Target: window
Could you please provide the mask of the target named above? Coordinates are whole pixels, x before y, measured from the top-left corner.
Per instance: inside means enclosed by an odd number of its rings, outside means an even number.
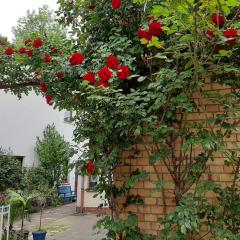
[[[96,188],[98,183],[99,177],[97,176],[92,176],[90,177],[89,178],[89,190],[92,191],[96,191]]]
[[[23,161],[24,157],[22,156],[14,156],[15,159],[19,161],[22,167],[23,167]]]
[[[68,111],[67,110],[64,114],[64,122],[71,123],[73,120],[73,113]]]

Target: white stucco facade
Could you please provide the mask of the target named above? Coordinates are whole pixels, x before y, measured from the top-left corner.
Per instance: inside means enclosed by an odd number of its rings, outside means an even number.
[[[63,135],[66,140],[75,145],[73,141],[73,135],[74,125],[64,122],[64,117],[65,111],[60,111],[47,104],[44,98],[40,95],[38,96],[33,92],[19,100],[16,96],[10,94],[0,90],[0,145],[3,149],[11,151],[16,156],[20,156],[24,157],[23,162],[23,167],[34,167],[38,165],[38,159],[35,151],[36,141],[36,137],[42,137],[43,129],[49,124],[54,123],[58,132]],[[84,199],[82,203],[85,208],[97,208],[101,202],[100,197],[94,198],[95,192],[86,191],[89,187],[89,181],[88,177],[85,177],[84,186]],[[76,204],[79,208],[81,204],[81,178],[79,175],[78,179],[77,194],[78,198]],[[73,170],[69,175],[69,181],[72,187],[72,190],[75,190],[75,171]],[[71,160],[73,161],[77,159],[80,153]]]
[[[68,141],[72,144],[74,144],[73,139],[73,125],[64,122],[64,111],[60,111],[47,104],[42,96],[38,96],[34,93],[30,93],[28,96],[24,96],[20,100],[15,96],[0,90],[0,145],[3,149],[11,151],[15,156],[23,156],[23,167],[33,167],[38,165],[38,159],[35,150],[36,140],[37,136],[41,137],[44,129],[48,124],[54,123],[58,132]],[[74,186],[75,177],[73,171],[69,176],[72,187]]]

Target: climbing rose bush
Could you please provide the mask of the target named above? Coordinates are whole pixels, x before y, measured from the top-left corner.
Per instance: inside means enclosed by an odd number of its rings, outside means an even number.
[[[60,8],[58,12],[61,24],[71,27],[75,37],[73,41],[57,41],[53,43],[45,36],[36,35],[35,39],[27,39],[23,45],[26,50],[21,53],[14,46],[9,55],[4,52],[9,48],[4,49],[1,58],[1,74],[5,77],[2,86],[18,86],[11,91],[19,95],[26,93],[33,87],[37,93],[41,93],[45,97],[48,104],[75,112],[76,116],[74,120],[76,141],[85,141],[86,147],[79,166],[81,175],[99,175],[98,193],[105,196],[106,205],[111,209],[111,217],[103,219],[100,223],[107,231],[107,238],[112,239],[128,239],[151,240],[156,238],[142,232],[137,223],[137,216],[129,214],[128,218],[123,221],[118,219],[119,207],[116,203],[116,198],[126,199],[120,211],[125,211],[128,204],[144,205],[144,199],[139,195],[130,194],[131,190],[139,181],[149,180],[149,172],[137,170],[128,175],[123,173],[119,176],[123,186],[115,185],[113,174],[121,163],[121,153],[126,149],[133,149],[133,159],[139,153],[136,144],[144,144],[143,137],[147,135],[152,141],[150,146],[144,146],[156,177],[163,174],[156,166],[159,161],[168,169],[172,188],[166,191],[164,181],[154,182],[152,190],[162,195],[164,218],[161,222],[161,238],[170,240],[191,238],[200,239],[201,228],[209,229],[215,239],[233,237],[238,240],[239,224],[239,216],[235,214],[239,196],[234,189],[238,187],[236,182],[232,182],[231,190],[214,185],[207,171],[207,162],[214,159],[214,153],[225,152],[227,164],[233,167],[235,179],[238,179],[238,157],[223,144],[239,124],[228,120],[239,110],[239,23],[237,5],[236,1],[220,1],[220,5],[215,1],[145,1],[139,0],[99,1],[60,1]],[[192,97],[197,94],[210,105],[221,104],[223,113],[198,121],[184,121],[189,114],[202,113],[202,109]],[[231,93],[220,97],[218,92],[214,95],[204,90],[206,76],[213,86],[217,84],[232,87]],[[173,202],[177,209],[171,214],[167,214],[165,193],[174,195]],[[209,191],[214,191],[218,199],[218,205],[203,197]],[[207,175],[209,181],[202,182],[201,175]],[[175,146],[179,147],[179,156],[175,156]],[[131,158],[127,160],[130,168],[132,163]],[[192,187],[197,194],[191,196]],[[201,149],[199,154],[194,152],[195,149]],[[22,81],[27,78],[29,82]]]

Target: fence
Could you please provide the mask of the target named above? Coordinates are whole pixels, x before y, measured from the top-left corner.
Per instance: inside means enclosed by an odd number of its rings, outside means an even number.
[[[9,233],[10,217],[10,205],[8,206],[0,206],[0,240],[6,239],[7,240],[9,239]],[[2,238],[5,236],[6,236],[6,238]]]

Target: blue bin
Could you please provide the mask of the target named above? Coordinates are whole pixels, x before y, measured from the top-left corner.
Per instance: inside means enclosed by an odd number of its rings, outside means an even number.
[[[71,185],[69,184],[63,184],[59,186],[58,189],[58,196],[64,200],[64,202],[69,202],[76,201],[76,196],[75,192],[71,190]]]
[[[34,232],[32,233],[33,237],[33,240],[45,240],[47,233],[48,232]]]

